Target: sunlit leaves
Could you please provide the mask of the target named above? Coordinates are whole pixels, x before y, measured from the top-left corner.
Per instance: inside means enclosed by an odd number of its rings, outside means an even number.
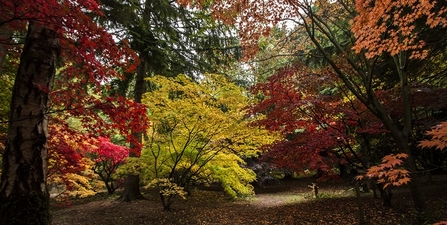
[[[229,154],[219,153],[204,167],[205,173],[209,172],[211,178],[219,180],[224,188],[225,192],[229,194],[230,196],[235,197],[254,194],[253,186],[250,183],[255,181],[256,175],[253,171],[248,168],[241,166],[245,163],[241,158],[234,154]]]
[[[77,187],[81,187],[77,182],[81,180],[81,177],[93,182],[94,178],[103,180],[110,194],[116,189],[115,179],[111,176],[115,173],[116,168],[122,165],[129,152],[128,148],[111,143],[110,138],[101,137],[97,137],[98,134],[91,134],[82,129],[82,123],[73,118],[67,121],[58,120],[56,117],[53,117],[50,127],[50,138],[48,142],[49,154],[49,183],[52,184],[64,185],[67,190],[73,190],[67,193],[72,194]],[[84,185],[83,184],[82,188],[94,187]],[[71,180],[71,178],[76,178],[76,180]]]
[[[110,160],[112,164],[117,164],[121,163],[128,157],[129,153],[129,149],[125,147],[121,146],[111,143],[110,139],[108,138],[100,137],[98,140],[98,146],[94,147],[92,151],[97,154],[95,157],[95,161],[97,162]]]

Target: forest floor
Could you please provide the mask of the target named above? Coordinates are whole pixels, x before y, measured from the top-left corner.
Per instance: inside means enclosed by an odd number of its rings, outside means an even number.
[[[320,198],[316,199],[312,198],[309,186],[311,182],[307,179],[283,181],[264,187],[255,188],[257,195],[243,199],[232,200],[221,191],[210,188],[195,191],[186,200],[176,199],[172,206],[172,211],[163,211],[157,194],[153,192],[144,192],[147,200],[128,203],[115,201],[117,196],[98,195],[91,198],[80,200],[74,200],[74,205],[70,207],[62,207],[52,203],[53,225],[66,225],[70,224],[83,225],[152,225],[201,225],[245,225],[282,224],[286,225],[305,224],[359,224],[359,205],[352,186],[341,183],[318,183]],[[405,188],[395,189],[391,208],[383,208],[381,199],[375,199],[372,193],[364,193],[360,199],[364,214],[365,224],[393,224],[432,224],[418,222],[409,191]],[[444,180],[422,185],[429,213],[423,217],[429,221],[447,221],[447,182]]]

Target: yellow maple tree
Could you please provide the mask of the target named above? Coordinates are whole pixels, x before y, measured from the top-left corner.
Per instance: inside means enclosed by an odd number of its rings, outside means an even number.
[[[251,170],[242,166],[244,157],[257,156],[260,152],[260,146],[272,142],[275,138],[265,130],[249,125],[250,119],[245,116],[244,108],[249,103],[249,99],[243,89],[237,86],[222,75],[206,74],[195,80],[183,75],[172,78],[157,76],[147,79],[153,89],[144,95],[142,102],[148,106],[148,114],[151,120],[151,127],[147,132],[147,137],[144,144],[144,149],[138,163],[143,178],[159,189],[162,203],[165,210],[169,210],[175,195],[184,196],[184,191],[189,192],[192,185],[199,183],[204,184],[219,182],[227,193],[234,197],[253,194],[253,187],[249,184],[256,179],[256,174]],[[131,164],[136,162],[129,161],[121,170],[135,170]]]

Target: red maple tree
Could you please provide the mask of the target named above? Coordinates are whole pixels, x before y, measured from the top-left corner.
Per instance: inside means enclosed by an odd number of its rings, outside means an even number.
[[[138,63],[138,57],[129,47],[125,39],[118,43],[106,30],[95,23],[91,16],[102,16],[99,3],[95,0],[81,1],[72,1],[61,3],[57,1],[33,1],[21,0],[19,1],[8,1],[2,2],[0,11],[2,15],[0,25],[14,31],[24,31],[29,21],[35,21],[57,31],[61,44],[61,61],[60,68],[51,91],[51,108],[49,112],[52,117],[52,122],[58,126],[58,132],[53,132],[52,137],[59,140],[58,135],[64,135],[60,128],[64,129],[64,132],[70,132],[70,136],[76,136],[79,131],[69,128],[65,121],[68,117],[75,117],[82,118],[84,129],[97,136],[109,135],[111,130],[115,130],[126,137],[129,142],[134,142],[137,152],[141,144],[131,134],[130,130],[140,131],[145,129],[148,125],[145,106],[120,96],[99,97],[110,79],[123,76],[114,68],[122,68],[126,71],[133,71]],[[0,44],[6,48],[15,46],[3,40]],[[45,92],[49,92],[48,87],[37,87]],[[53,148],[50,144],[50,149],[59,149],[57,143]],[[56,128],[52,125],[51,130]]]
[[[129,149],[123,146],[113,144],[109,138],[101,137],[97,139],[98,144],[89,150],[89,156],[93,159],[95,164],[93,169],[95,173],[99,175],[99,176],[106,186],[108,193],[111,194],[118,188],[115,178],[112,176],[118,167],[124,163],[126,159],[129,155]]]
[[[56,151],[58,155],[67,159],[69,165],[67,171],[82,169],[82,165],[77,163],[78,155],[71,143],[59,138],[64,135],[71,137],[75,140],[84,141],[85,130],[92,136],[101,136],[108,135],[112,132],[118,132],[125,136],[128,141],[137,141],[129,135],[131,128],[138,132],[149,126],[144,106],[118,96],[104,97],[101,92],[112,78],[121,77],[121,72],[134,70],[139,61],[125,40],[118,41],[103,28],[97,25],[95,18],[102,16],[99,3],[95,0],[56,1],[32,0],[0,1],[0,29],[11,35],[3,38],[0,43],[3,49],[15,50],[22,56],[14,87],[12,112],[3,162],[2,186],[0,192],[1,202],[17,201],[16,207],[21,207],[22,215],[15,215],[16,209],[2,206],[1,214],[3,219],[7,217],[11,220],[2,222],[24,224],[32,222],[36,224],[45,224],[49,222],[47,191],[43,187],[45,183],[47,139],[53,139],[48,141],[50,151]],[[84,131],[70,129],[66,121],[67,117],[76,117],[81,120]],[[32,137],[32,149],[15,142],[17,134]],[[15,163],[23,164],[20,168],[38,168],[29,176],[14,172]],[[12,34],[22,34],[28,30],[23,49],[9,47],[16,45],[20,37],[12,38]],[[18,152],[24,156],[32,155],[33,160],[20,162],[16,159]],[[51,117],[50,122],[50,136],[48,135],[47,126],[48,117]],[[24,189],[20,183],[33,183]],[[21,109],[29,110],[29,114],[21,114]],[[41,199],[38,201],[30,201],[27,197]],[[21,95],[17,93],[32,93],[32,95]],[[31,121],[26,125],[19,121]],[[38,115],[30,119],[28,115]],[[30,68],[37,68],[28,72]]]
[[[333,168],[340,163],[346,163],[353,158],[358,157],[352,147],[354,140],[347,128],[357,126],[359,122],[359,115],[352,106],[343,102],[342,91],[336,87],[337,79],[332,73],[323,70],[320,74],[313,72],[303,65],[297,64],[290,67],[279,70],[276,74],[270,77],[267,82],[255,85],[251,92],[259,97],[260,101],[250,107],[249,112],[251,116],[262,115],[254,124],[282,134],[283,139],[265,148],[271,149],[265,153],[262,158],[275,164],[279,167],[286,168],[295,172],[301,173],[305,171],[318,171],[323,175],[335,174]]]

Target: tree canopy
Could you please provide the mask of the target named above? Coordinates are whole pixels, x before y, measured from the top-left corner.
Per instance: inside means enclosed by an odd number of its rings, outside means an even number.
[[[1,223],[30,224],[49,224],[50,220],[48,208],[49,198],[46,186],[48,167],[48,149],[58,152],[58,156],[76,151],[57,151],[60,149],[75,148],[69,145],[65,135],[69,134],[75,140],[82,140],[85,134],[70,128],[65,119],[69,117],[81,118],[82,125],[94,136],[108,135],[112,132],[120,132],[131,141],[135,140],[129,135],[127,126],[133,126],[134,130],[145,129],[148,120],[143,113],[132,114],[145,107],[114,96],[100,98],[98,94],[109,79],[121,76],[116,68],[130,71],[135,69],[138,59],[125,41],[119,43],[103,28],[92,19],[93,16],[103,16],[97,1],[2,1],[1,6],[0,26],[2,31],[8,31],[2,37],[2,69],[4,64],[5,52],[10,56],[8,64],[20,58],[20,63],[16,72],[14,85],[12,89],[9,123],[3,157],[0,195],[1,201],[1,217],[6,219]],[[76,153],[64,157],[70,162],[74,162]],[[118,113],[119,106],[130,106]],[[104,117],[99,116],[100,111],[104,113]],[[139,118],[130,119],[137,114]],[[130,113],[126,117],[122,113]]]
[[[152,85],[152,90],[144,95],[143,101],[148,107],[151,127],[147,134],[147,138],[142,156],[139,160],[145,179],[152,180],[160,190],[162,203],[165,209],[169,210],[174,196],[183,193],[179,190],[190,191],[191,186],[198,184],[208,184],[219,181],[227,193],[233,196],[253,194],[251,184],[256,178],[255,174],[250,169],[243,167],[243,158],[258,156],[262,145],[270,142],[274,139],[267,131],[254,127],[249,127],[249,121],[242,110],[249,102],[242,89],[221,76],[214,74],[206,74],[197,82],[183,75],[172,78],[157,76],[147,79]],[[120,170],[132,170],[134,164],[130,162]]]
[[[429,56],[435,59],[436,55],[426,53],[432,47],[437,50],[431,52],[445,51],[445,45],[424,45],[431,39],[423,34],[432,30],[438,31],[438,35],[444,34],[444,24],[441,18],[445,11],[443,4],[429,1],[420,2],[410,1],[399,2],[381,1],[293,1],[295,2],[275,0],[259,3],[252,1],[222,1],[212,1],[213,15],[225,23],[237,25],[240,31],[240,37],[244,46],[244,54],[248,59],[258,52],[258,41],[262,35],[268,35],[272,27],[284,21],[293,21],[296,30],[302,30],[306,39],[297,48],[303,52],[308,50],[307,46],[311,45],[325,61],[331,71],[339,77],[345,86],[372,114],[378,118],[393,138],[398,153],[402,153],[408,156],[405,160],[405,165],[412,173],[410,185],[416,207],[421,211],[426,210],[418,185],[417,177],[413,175],[418,169],[415,163],[411,144],[413,140],[412,132],[414,127],[412,113],[412,93],[411,88],[420,85],[417,81],[418,74],[408,69],[412,63]],[[391,87],[400,90],[397,96],[401,101],[399,117],[393,117],[385,106],[383,96],[379,94],[384,88],[381,82],[386,82],[386,77],[390,77]],[[203,7],[203,2],[197,1],[180,1],[185,5]],[[444,65],[438,65],[437,71],[444,71]]]
[[[445,148],[447,105],[444,100],[447,96],[447,53],[447,5],[441,1],[337,0],[267,1],[224,0],[204,1],[182,0],[129,1],[107,0],[68,1],[8,0],[0,3],[0,119],[0,150],[2,157],[0,192],[0,217],[9,219],[0,223],[26,224],[34,220],[38,224],[50,224],[48,185],[64,187],[79,197],[94,194],[102,179],[109,193],[113,193],[122,181],[118,175],[127,174],[122,199],[132,201],[132,197],[143,197],[139,191],[140,182],[158,189],[164,209],[169,210],[175,197],[190,194],[193,186],[219,182],[229,196],[236,197],[252,194],[256,174],[247,162],[262,163],[272,169],[297,175],[317,174],[317,178],[336,178],[352,172],[358,175],[355,182],[363,182],[366,177],[379,185],[385,205],[391,205],[392,188],[408,184],[416,210],[423,216],[427,209],[420,186],[419,174],[445,168]]]

